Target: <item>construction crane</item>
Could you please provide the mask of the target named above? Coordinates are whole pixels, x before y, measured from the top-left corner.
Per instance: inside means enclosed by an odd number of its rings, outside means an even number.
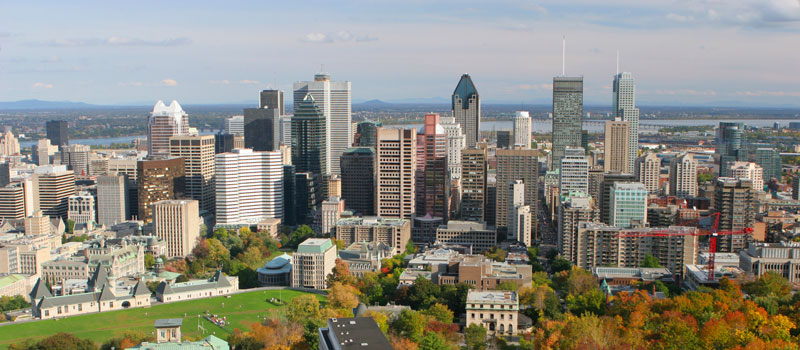
[[[717,237],[722,236],[749,235],[753,233],[753,228],[749,227],[742,230],[732,231],[720,231],[718,230],[721,213],[714,213],[706,217],[713,217],[712,227],[710,231],[700,230],[698,229],[691,233],[675,233],[669,230],[650,230],[645,232],[634,230],[622,230],[616,237],[621,238],[663,237],[684,236],[709,236],[709,249],[708,272],[708,280],[713,282],[716,278],[715,273],[715,257],[717,242]],[[699,221],[700,218],[683,223],[685,224],[680,226],[691,226],[686,224]]]

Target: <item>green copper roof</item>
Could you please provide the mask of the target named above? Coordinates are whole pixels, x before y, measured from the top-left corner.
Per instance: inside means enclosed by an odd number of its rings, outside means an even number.
[[[332,247],[332,242],[330,239],[318,238],[309,238],[298,246],[297,253],[322,253],[326,251]]]
[[[467,74],[463,74],[453,94],[452,101],[452,109],[455,110],[456,99],[457,95],[461,100],[463,110],[469,108],[469,100],[472,95],[478,95],[477,89],[473,83],[470,76]]]
[[[9,286],[10,285],[18,281],[25,279],[25,276],[17,274],[11,274],[13,275],[8,275],[4,277],[0,277],[0,288]]]

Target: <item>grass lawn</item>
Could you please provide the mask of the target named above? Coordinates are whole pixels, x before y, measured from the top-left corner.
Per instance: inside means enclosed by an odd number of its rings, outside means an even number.
[[[269,290],[241,293],[227,297],[223,296],[158,305],[147,308],[138,308],[70,317],[56,320],[48,320],[0,326],[0,349],[6,349],[9,345],[29,339],[43,338],[59,332],[71,333],[80,338],[88,338],[99,344],[128,330],[140,331],[151,335],[154,331],[153,324],[156,319],[169,318],[183,318],[182,333],[184,338],[194,340],[212,334],[224,339],[236,328],[247,331],[251,324],[268,315],[283,312],[282,308],[269,302],[269,298],[283,298],[285,302],[305,293],[291,290]],[[198,318],[198,315],[205,315],[207,310],[212,314],[216,314],[220,317],[226,316],[229,324],[224,328],[219,327],[204,318]],[[205,328],[205,333],[198,329],[198,322]],[[322,302],[324,297],[318,296]]]

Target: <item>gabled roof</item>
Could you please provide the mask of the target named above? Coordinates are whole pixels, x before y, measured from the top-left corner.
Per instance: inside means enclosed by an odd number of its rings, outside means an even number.
[[[111,287],[105,284],[102,288],[101,293],[100,291],[99,301],[112,301],[116,299],[116,296],[114,295]]]
[[[229,287],[231,286],[230,282],[226,276],[219,270],[217,270],[214,277],[214,281],[216,281],[218,287]]]
[[[35,285],[30,293],[31,300],[38,300],[43,297],[53,297],[50,291],[47,287],[43,280],[41,278],[37,280]]]
[[[132,295],[134,296],[151,295],[151,291],[147,288],[146,284],[143,280],[139,280],[135,286]]]
[[[156,293],[161,295],[172,294],[173,292],[172,288],[170,286],[166,281],[162,281],[157,288]]]
[[[102,265],[98,262],[95,272],[92,276],[87,282],[87,289],[90,291],[97,291],[101,289],[104,285],[108,283],[108,273],[106,269],[102,267]]]
[[[157,319],[154,324],[155,329],[156,328],[165,328],[180,327],[182,324],[183,319],[177,318],[173,318],[175,319]]]

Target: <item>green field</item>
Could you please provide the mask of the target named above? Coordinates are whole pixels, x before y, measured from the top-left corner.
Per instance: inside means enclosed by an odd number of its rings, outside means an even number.
[[[213,333],[224,340],[236,328],[246,331],[252,323],[268,315],[282,312],[282,308],[271,303],[269,299],[282,297],[285,301],[306,293],[292,290],[269,290],[242,293],[233,295],[228,298],[224,296],[158,305],[147,308],[138,308],[109,312],[76,316],[55,320],[47,320],[0,326],[0,349],[6,349],[9,345],[29,339],[42,338],[60,332],[72,333],[78,337],[91,339],[99,344],[128,330],[139,331],[152,334],[154,331],[153,324],[156,319],[167,318],[183,318],[182,333],[185,339],[198,339]],[[227,317],[229,324],[224,328],[219,327],[203,318],[198,318],[198,315],[205,315],[207,310],[212,314]],[[205,333],[198,329],[198,322],[205,328]],[[318,296],[322,301],[324,296]]]

